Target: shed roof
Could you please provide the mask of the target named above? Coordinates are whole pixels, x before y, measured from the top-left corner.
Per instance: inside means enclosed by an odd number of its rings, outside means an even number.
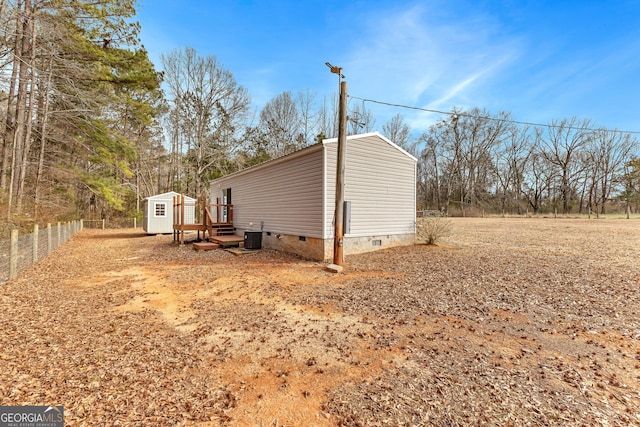
[[[171,199],[175,196],[179,196],[181,194],[180,193],[173,191],[169,191],[171,192],[167,192],[151,196],[145,198],[145,200],[155,200],[153,199],[164,200]],[[185,195],[185,200],[192,202],[197,200],[193,198]]]

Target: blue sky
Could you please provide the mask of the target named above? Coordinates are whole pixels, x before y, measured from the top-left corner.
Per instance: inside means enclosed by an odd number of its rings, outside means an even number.
[[[457,0],[289,1],[139,0],[137,19],[142,26],[141,39],[157,68],[161,69],[159,54],[187,46],[194,48],[200,56],[215,56],[250,93],[254,107],[258,112],[266,102],[284,91],[311,91],[319,102],[330,101],[338,89],[338,79],[325,65],[326,61],[342,67],[352,96],[417,107],[448,111],[455,106],[464,109],[479,107],[491,112],[510,111],[514,120],[542,123],[575,116],[590,119],[598,126],[640,132],[640,1]],[[400,113],[416,132],[423,132],[441,115],[367,103],[366,107],[374,113],[378,130],[393,115]]]

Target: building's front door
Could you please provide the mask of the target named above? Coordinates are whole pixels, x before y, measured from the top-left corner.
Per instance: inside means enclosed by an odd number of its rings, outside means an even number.
[[[228,188],[223,190],[223,197],[222,204],[225,205],[222,212],[223,214],[223,222],[227,224],[229,217],[228,205],[232,203],[231,200],[231,188]]]

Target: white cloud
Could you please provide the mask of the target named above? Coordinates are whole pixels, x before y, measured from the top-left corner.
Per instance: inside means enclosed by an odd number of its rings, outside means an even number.
[[[366,16],[362,34],[352,43],[349,62],[345,66],[350,78],[350,93],[357,96],[406,105],[448,110],[455,105],[467,104],[474,106],[482,102],[482,87],[491,83],[519,56],[518,40],[504,35],[499,23],[491,17],[480,14],[466,16],[459,13],[455,7],[444,2],[428,7],[424,4],[409,6],[402,10],[385,10]],[[425,114],[404,109],[401,113],[415,127],[427,127],[430,122],[419,126]],[[388,119],[378,120],[380,126]],[[389,117],[399,112],[394,110]],[[448,7],[453,9],[442,11]]]
[[[438,47],[419,18],[424,14],[421,7],[414,7],[393,15],[379,18],[369,17],[364,33],[354,44],[348,56],[350,59],[345,67],[355,88],[376,93],[394,93],[405,99],[417,101],[420,95],[437,80],[441,72],[438,60]]]

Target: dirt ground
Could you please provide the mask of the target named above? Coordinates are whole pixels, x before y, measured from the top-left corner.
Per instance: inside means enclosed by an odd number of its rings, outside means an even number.
[[[146,236],[139,230],[85,230],[18,279],[0,286],[0,405],[64,405],[66,426],[94,425],[149,426],[413,426],[522,425],[605,426],[640,425],[640,220],[500,219],[451,219],[451,234],[437,246],[418,245],[347,257],[345,273],[331,274],[319,263],[268,250],[240,256],[221,250],[201,252],[172,244],[172,236]]]

